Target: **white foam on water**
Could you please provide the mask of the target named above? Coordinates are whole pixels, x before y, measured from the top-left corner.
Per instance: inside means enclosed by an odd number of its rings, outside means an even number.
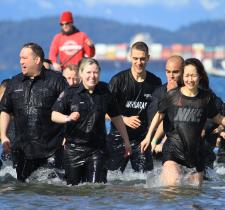
[[[0,171],[0,177],[3,177],[9,174],[14,178],[16,179],[17,177],[16,171],[12,166],[12,162],[10,161],[3,161],[3,165]]]
[[[66,182],[62,180],[59,176],[57,172],[57,169],[51,169],[42,167],[35,171],[34,171],[26,181],[26,182],[30,183],[39,183],[56,184],[65,185],[66,183]]]
[[[66,183],[66,182],[62,180],[59,176],[57,172],[57,169],[41,168],[37,169],[39,170],[34,171],[31,175],[26,181],[28,183],[38,183],[57,184],[61,184],[65,185]],[[2,178],[2,180],[10,175],[13,179],[17,179],[17,176],[16,169],[13,168],[12,163],[11,161],[3,161],[3,165],[0,171],[0,178]]]
[[[150,172],[148,172],[146,182],[146,187],[151,188],[163,187],[165,186],[162,181],[160,177],[161,171],[162,171],[162,167],[160,166],[154,168],[154,170]],[[199,186],[198,183],[191,181],[191,179],[190,179],[193,172],[195,172],[195,169],[191,169],[186,167],[182,167],[182,171],[180,183],[178,183],[178,186],[188,186],[197,187]],[[222,179],[218,176],[218,172],[216,170],[208,168],[206,171],[207,178],[210,180],[215,181],[219,181]],[[225,168],[223,168],[223,172],[225,173]]]
[[[225,167],[223,166],[217,166],[219,167],[215,167],[215,170],[217,174],[221,175],[225,175]]]
[[[163,186],[163,184],[160,178],[161,171],[161,167],[159,168],[154,167],[156,168],[152,171],[147,173],[146,186],[148,188],[152,188],[159,187]]]
[[[219,173],[217,173],[217,167],[214,167],[214,169],[208,168],[207,169],[205,173],[206,176],[208,180],[215,181],[219,181],[222,179],[219,177]]]
[[[224,190],[225,188],[225,186],[211,186],[211,189],[222,190]]]
[[[108,174],[107,179],[108,181],[117,180],[129,181],[138,180],[146,180],[146,173],[136,172],[135,172],[132,170],[125,170],[124,174],[123,172],[122,174],[119,170],[115,171],[109,171]]]
[[[134,172],[132,168],[131,167],[130,162],[129,162],[124,172],[123,173],[119,170],[113,171],[108,171],[107,178],[108,181],[119,180],[125,181],[142,180],[146,180],[147,175],[146,173],[138,172]]]
[[[109,183],[116,181],[126,182],[130,182],[135,181],[131,184],[136,185],[141,185],[145,188],[151,188],[162,187],[163,184],[160,178],[162,167],[160,162],[154,162],[154,170],[146,173],[138,172],[134,172],[129,162],[123,174],[119,170],[115,171],[108,171],[107,179]],[[63,178],[57,174],[57,169],[41,168],[31,174],[31,176],[25,181],[33,183],[43,183],[59,185],[66,185],[66,181],[61,179]],[[223,165],[216,164],[214,169],[207,169],[207,176],[210,180],[215,181],[220,181],[225,179],[220,175],[225,175],[225,166]],[[17,176],[16,171],[12,166],[12,161],[3,161],[3,165],[0,171],[0,177],[3,179],[9,175],[16,179]],[[181,185],[191,185],[195,186],[194,184],[190,184],[189,179],[189,174],[194,170],[185,168],[185,172],[182,180]],[[60,172],[61,174],[64,172]]]

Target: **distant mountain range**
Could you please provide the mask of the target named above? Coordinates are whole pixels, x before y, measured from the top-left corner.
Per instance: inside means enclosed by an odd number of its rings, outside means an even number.
[[[207,21],[194,23],[188,26],[183,27],[175,31],[171,31],[160,28],[150,26],[138,25],[133,24],[133,25],[124,24],[117,22],[103,19],[93,18],[75,17],[75,25],[82,31],[86,32],[95,43],[129,43],[131,38],[138,33],[150,33],[153,42],[160,43],[164,45],[170,45],[174,43],[190,44],[194,42],[201,42],[208,46],[223,45],[225,44],[225,20]],[[14,69],[18,67],[19,61],[19,52],[22,45],[28,42],[37,42],[43,47],[47,58],[50,44],[53,37],[60,29],[58,21],[58,17],[47,17],[49,18],[32,19],[16,22],[5,21],[0,22],[0,69]]]

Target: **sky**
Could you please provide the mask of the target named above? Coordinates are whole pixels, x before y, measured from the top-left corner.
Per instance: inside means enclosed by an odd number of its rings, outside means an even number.
[[[47,16],[58,16],[62,11],[69,10],[73,12],[75,20],[76,15],[87,17],[96,17],[114,20],[124,23],[148,25],[155,26],[171,30],[176,30],[182,26],[186,26],[192,23],[206,20],[225,19],[225,0],[0,0],[0,21],[7,20],[13,20],[20,21],[29,18],[34,18],[34,19]]]

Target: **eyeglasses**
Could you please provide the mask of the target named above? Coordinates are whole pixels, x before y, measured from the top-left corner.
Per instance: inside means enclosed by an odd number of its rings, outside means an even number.
[[[70,24],[72,24],[68,22],[66,23],[60,23],[61,26],[66,26]]]

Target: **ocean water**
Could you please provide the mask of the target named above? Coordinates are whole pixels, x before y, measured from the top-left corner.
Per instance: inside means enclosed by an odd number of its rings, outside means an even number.
[[[146,174],[133,172],[129,166],[122,175],[119,171],[108,172],[108,184],[81,184],[77,186],[67,186],[57,175],[53,178],[49,178],[48,174],[54,173],[53,169],[41,169],[37,171],[28,179],[27,183],[19,183],[16,179],[16,173],[10,162],[5,162],[0,172],[0,209],[49,209],[71,210],[74,209],[102,209],[106,210],[119,209],[139,210],[140,209],[146,210],[151,209],[195,209],[199,210],[210,209],[225,209],[224,203],[225,191],[225,165],[219,165],[215,164],[215,168],[207,171],[211,181],[204,181],[203,186],[199,188],[184,181],[183,185],[176,187],[163,187],[160,182],[159,177],[162,163],[155,161],[155,167],[153,171]],[[125,62],[100,62],[102,68],[101,79],[108,82],[111,76],[123,69],[128,68],[129,64]],[[224,78],[210,77],[210,82],[212,89],[225,101],[224,84]],[[163,82],[165,82],[164,68],[164,63],[160,62],[151,62],[149,65],[149,70],[161,77]],[[4,71],[0,72],[0,81],[13,75],[20,71]]]

